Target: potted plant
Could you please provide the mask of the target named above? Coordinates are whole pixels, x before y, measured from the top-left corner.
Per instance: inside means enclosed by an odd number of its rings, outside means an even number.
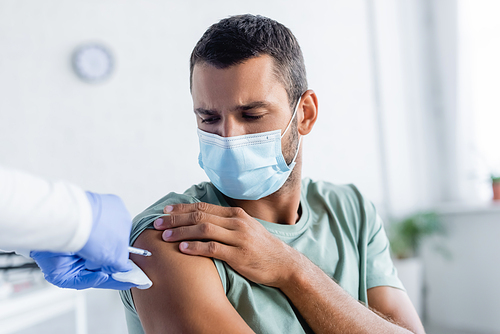
[[[438,233],[443,233],[443,228],[438,215],[434,212],[420,212],[409,216],[399,221],[392,223],[389,230],[389,236],[392,254],[398,259],[403,259],[419,256],[419,248],[422,241],[425,237]]]
[[[493,200],[500,200],[500,176],[492,174],[491,177],[493,193]]]
[[[398,221],[393,222],[390,226],[388,232],[394,264],[398,271],[398,275],[405,286],[408,294],[420,316],[423,315],[422,303],[423,297],[423,265],[420,256],[420,247],[423,239],[435,234],[443,233],[443,227],[438,215],[434,212],[418,212]]]

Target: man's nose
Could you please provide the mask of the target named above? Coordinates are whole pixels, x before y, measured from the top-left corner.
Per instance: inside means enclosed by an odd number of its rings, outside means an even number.
[[[232,118],[227,118],[223,120],[219,135],[223,137],[232,137],[246,134],[245,131],[243,124],[242,124],[235,119],[231,117]]]

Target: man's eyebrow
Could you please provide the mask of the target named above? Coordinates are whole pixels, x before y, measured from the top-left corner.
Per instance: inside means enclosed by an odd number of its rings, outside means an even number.
[[[217,114],[217,111],[215,110],[210,110],[202,108],[197,108],[193,111],[197,114],[211,116]]]
[[[233,111],[246,111],[254,109],[270,107],[270,103],[263,101],[256,101],[247,104],[241,105],[234,107]],[[207,109],[201,108],[197,108],[193,111],[197,114],[210,116],[220,113],[216,110]]]
[[[237,111],[246,111],[254,109],[263,108],[269,107],[270,104],[268,102],[262,101],[256,101],[244,105],[240,105],[235,108],[234,110]]]

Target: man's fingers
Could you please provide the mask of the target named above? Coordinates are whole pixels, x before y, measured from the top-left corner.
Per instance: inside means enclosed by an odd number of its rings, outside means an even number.
[[[242,218],[246,216],[246,214],[244,210],[238,207],[224,207],[201,202],[189,204],[184,203],[165,206],[164,211],[169,216],[160,217],[154,221],[154,227],[158,230],[164,230],[172,228],[176,228],[182,226],[197,225],[205,223],[212,223],[231,230],[236,229],[241,225],[234,220],[229,220],[226,218]]]
[[[163,212],[166,214],[172,214],[172,215],[188,213],[193,212],[205,212],[210,214],[219,216],[224,217],[231,217],[237,214],[240,210],[243,211],[241,208],[227,207],[220,206],[207,203],[203,202],[199,202],[195,203],[182,203],[173,205],[169,205],[165,206]]]
[[[197,241],[185,242],[180,242],[179,247],[180,251],[185,254],[192,255],[203,256],[207,257],[214,258],[227,262],[232,258],[231,254],[237,250],[233,247],[216,242],[212,241],[205,242]]]
[[[161,234],[164,241],[172,242],[190,240],[212,240],[229,245],[235,246],[238,242],[240,238],[238,238],[238,232],[232,231],[220,226],[208,223],[203,223],[203,224],[191,226],[184,226],[173,229],[167,229]]]
[[[237,228],[237,224],[235,220],[228,217],[222,216],[217,215],[202,211],[193,211],[193,212],[174,214],[157,219],[154,223],[155,228],[161,230],[180,227],[184,226],[197,225],[208,223],[214,224],[231,230]]]

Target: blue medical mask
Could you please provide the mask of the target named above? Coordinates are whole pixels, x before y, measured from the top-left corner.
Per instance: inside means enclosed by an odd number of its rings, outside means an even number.
[[[225,195],[231,198],[245,200],[257,200],[273,193],[282,187],[294,168],[302,137],[300,138],[295,155],[291,163],[287,165],[281,150],[281,140],[289,128],[296,114],[300,101],[299,100],[290,121],[282,136],[280,130],[230,137],[222,137],[218,135],[205,132],[198,129],[200,147],[199,164],[216,188]]]

